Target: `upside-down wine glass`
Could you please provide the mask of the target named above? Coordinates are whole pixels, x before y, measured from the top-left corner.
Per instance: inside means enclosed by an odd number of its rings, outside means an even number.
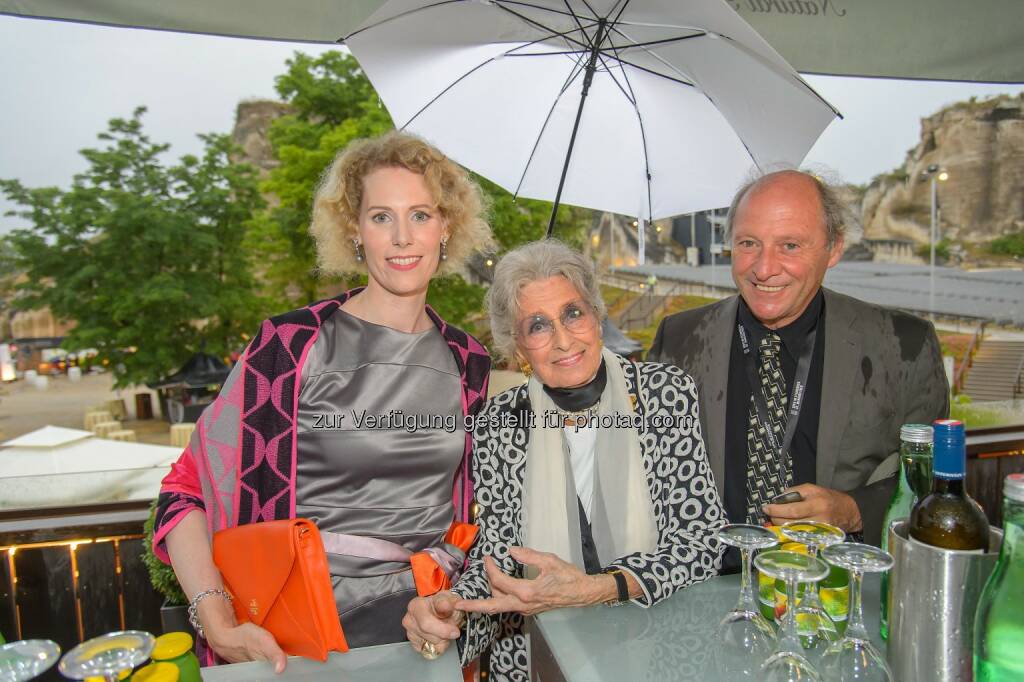
[[[830,646],[823,655],[821,664],[829,679],[844,682],[892,682],[892,672],[884,657],[871,642],[864,624],[862,606],[862,577],[865,572],[885,572],[892,567],[894,560],[889,553],[876,547],[859,543],[843,543],[826,548],[822,555],[828,562],[848,570],[850,574],[849,610],[848,623],[844,637]]]
[[[797,552],[781,550],[773,550],[760,553],[753,561],[759,572],[777,580],[782,579],[786,585],[787,607],[777,637],[777,649],[761,666],[762,680],[766,682],[820,682],[822,678],[816,668],[805,656],[797,627],[795,603],[798,583],[816,583],[824,579],[829,573],[829,567],[818,558]]]
[[[716,650],[721,671],[729,679],[758,679],[760,675],[760,664],[771,651],[775,638],[775,629],[759,612],[751,577],[751,564],[754,551],[775,546],[779,541],[773,532],[761,526],[745,524],[731,524],[718,529],[717,536],[722,543],[739,548],[742,563],[741,586],[738,604],[726,614],[716,629],[716,640],[720,643]]]
[[[148,659],[155,643],[155,638],[149,633],[141,631],[122,631],[105,634],[83,642],[67,653],[60,661],[59,670],[66,678],[81,680],[95,676],[102,676],[108,682],[118,682],[120,672],[130,670]]]
[[[56,662],[60,655],[60,647],[52,640],[34,639],[11,642],[0,647],[0,682],[21,682],[32,679],[40,675],[50,668]]]
[[[820,655],[833,642],[839,639],[838,629],[821,601],[818,585],[806,585],[802,599],[796,607],[796,615],[802,643],[805,649]],[[782,535],[788,539],[806,545],[810,556],[817,557],[823,548],[844,542],[845,532],[837,527],[823,522],[813,521],[795,521],[784,524],[781,528]]]

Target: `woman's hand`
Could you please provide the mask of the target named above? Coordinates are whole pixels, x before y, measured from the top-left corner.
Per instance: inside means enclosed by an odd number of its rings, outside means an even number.
[[[442,591],[428,597],[417,597],[410,602],[402,623],[411,644],[416,651],[421,651],[425,643],[431,642],[438,654],[444,653],[452,641],[460,637],[460,628],[464,619],[464,613],[456,608],[458,597],[449,591]]]
[[[574,565],[562,560],[554,554],[536,551],[525,547],[510,547],[510,554],[515,561],[539,568],[539,574],[532,580],[514,578],[502,572],[490,556],[484,558],[485,567],[491,587],[492,597],[487,599],[471,600],[459,600],[454,607],[467,612],[494,614],[506,612],[517,612],[526,615],[533,615],[557,608],[586,606],[608,600],[615,595],[614,578],[605,575],[595,576],[588,575]]]
[[[282,673],[286,666],[286,656],[270,632],[252,623],[245,623],[241,625],[216,627],[212,629],[208,626],[204,626],[208,643],[218,656],[231,663],[259,660],[268,661],[273,667],[275,673]]]

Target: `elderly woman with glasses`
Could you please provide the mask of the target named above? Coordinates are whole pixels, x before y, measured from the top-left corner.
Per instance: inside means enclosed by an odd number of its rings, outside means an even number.
[[[523,617],[556,608],[627,602],[648,608],[688,585],[716,575],[722,557],[713,533],[726,522],[699,431],[696,385],[677,367],[653,363],[633,363],[603,348],[600,323],[605,313],[594,270],[582,255],[554,239],[525,245],[507,254],[498,265],[488,297],[494,346],[502,355],[515,357],[529,376],[528,383],[500,394],[485,403],[475,426],[473,467],[480,534],[464,574],[452,590],[413,600],[403,622],[413,647],[439,652],[458,638],[463,660],[468,662],[491,647],[491,675],[494,680],[529,680]]]

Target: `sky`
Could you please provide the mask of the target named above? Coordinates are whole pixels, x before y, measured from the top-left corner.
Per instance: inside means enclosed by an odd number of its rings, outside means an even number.
[[[238,102],[251,98],[274,98],[273,77],[283,72],[285,60],[297,50],[315,55],[332,47],[113,28],[0,16],[0,178],[16,178],[29,187],[48,186],[69,187],[73,175],[86,167],[77,150],[97,144],[96,136],[112,117],[128,117],[139,104],[149,108],[144,120],[145,130],[153,141],[170,143],[172,159],[201,150],[198,133],[231,131]],[[906,150],[917,143],[922,118],[955,101],[1024,91],[1020,86],[806,76],[807,81],[845,116],[827,128],[805,161],[832,169],[846,182],[863,183],[902,164]],[[0,233],[24,223],[0,215]],[[0,197],[0,214],[14,207]]]

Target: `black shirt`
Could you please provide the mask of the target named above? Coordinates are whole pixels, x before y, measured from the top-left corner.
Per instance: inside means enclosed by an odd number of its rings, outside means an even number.
[[[804,398],[790,450],[793,484],[816,483],[816,452],[822,388],[824,345],[824,318],[825,314],[823,294],[820,290],[797,320],[775,331],[781,339],[780,365],[786,384],[787,395],[791,395],[798,360],[807,336],[814,328],[818,328]],[[746,523],[746,495],[747,433],[751,395],[738,328],[734,327],[727,388],[725,458],[723,500],[727,518],[734,523]],[[747,305],[741,297],[738,303],[737,321],[743,324],[755,349],[770,330],[755,319]],[[723,572],[738,568],[738,552],[730,551],[726,556]]]

